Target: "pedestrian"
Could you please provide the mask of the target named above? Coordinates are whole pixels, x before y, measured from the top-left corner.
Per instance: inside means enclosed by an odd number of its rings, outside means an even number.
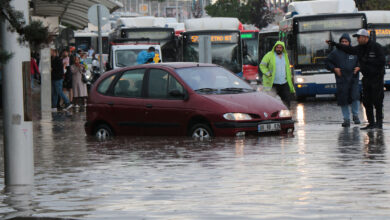
[[[39,85],[40,83],[40,72],[38,66],[36,62],[36,60],[33,55],[32,53],[31,55],[30,65],[31,81],[31,88],[34,88],[34,80],[35,78],[38,82]]]
[[[75,107],[84,106],[86,105],[87,92],[87,88],[86,84],[82,82],[82,76],[86,71],[84,65],[83,66],[80,62],[80,58],[79,57],[75,57],[74,63],[71,67],[72,76],[72,80],[73,86],[72,84],[74,103],[75,103]]]
[[[72,105],[69,101],[65,94],[63,93],[62,86],[63,88],[64,72],[63,63],[56,50],[52,49],[51,52],[51,70],[52,90],[52,111],[57,111],[57,106],[59,102],[59,96],[64,100],[65,104],[65,110],[69,109]]]
[[[327,56],[326,64],[329,70],[335,73],[336,82],[337,90],[337,103],[341,108],[344,121],[343,120],[342,127],[350,127],[350,118],[349,107],[351,104],[352,117],[354,124],[360,124],[359,115],[358,117],[360,103],[359,74],[358,59],[356,55],[347,54],[343,51],[339,49],[335,49]],[[348,46],[351,44],[351,39],[348,33],[343,33],[339,40],[339,43]]]
[[[147,51],[145,50],[142,51],[138,54],[137,59],[137,64],[153,63],[154,62],[153,60],[155,56],[155,48],[153,47],[149,47]]]
[[[95,52],[93,48],[92,47],[91,45],[88,51],[88,57],[93,57],[93,55]]]
[[[368,31],[364,29],[360,29],[353,37],[357,37],[358,45],[353,47],[335,43],[335,42],[327,40],[326,42],[331,45],[335,46],[340,49],[349,54],[357,55],[361,72],[363,76],[362,81],[362,85],[363,91],[362,95],[363,105],[365,108],[366,116],[369,124],[360,130],[374,129],[372,128],[383,129],[383,110],[384,88],[385,60],[384,50],[381,45],[371,40]],[[374,106],[376,111],[374,118]]]
[[[263,58],[260,64],[260,69],[263,74],[262,79],[263,87],[264,91],[271,91],[272,88],[274,88],[281,99],[288,108],[290,108],[291,93],[295,94],[295,91],[292,79],[290,64],[284,42],[280,41],[277,41],[274,46],[272,50],[267,53]]]
[[[70,102],[72,103],[73,102],[73,98],[72,81],[72,74],[70,70],[70,59],[68,51],[64,50],[61,57],[62,59],[65,76],[64,77],[63,87],[63,91],[68,93],[68,97]]]

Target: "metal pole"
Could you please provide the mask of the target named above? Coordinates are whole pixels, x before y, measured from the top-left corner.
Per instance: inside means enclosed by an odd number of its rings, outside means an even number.
[[[176,19],[178,23],[179,21],[178,13],[179,15],[178,6],[178,0],[176,0],[175,9],[176,7]]]
[[[51,111],[51,105],[52,107],[51,98],[51,59],[50,48],[48,47],[44,47],[46,48],[41,49],[40,59],[40,63],[41,83],[41,111],[44,112]]]
[[[105,72],[103,70],[103,65],[102,48],[102,44],[101,27],[101,15],[100,6],[98,3],[97,8],[98,24],[98,39],[99,55],[100,73],[101,73]]]
[[[27,101],[31,101],[31,95],[29,98],[25,92],[30,88],[31,84],[27,81],[23,82],[23,70],[22,65],[25,61],[28,66],[30,59],[30,51],[29,47],[22,46],[18,42],[19,35],[15,32],[10,32],[7,30],[8,22],[4,20],[1,24],[1,36],[3,49],[13,53],[13,57],[4,66],[3,71],[3,111],[4,117],[3,121],[4,131],[4,155],[5,183],[7,186],[18,185],[32,185],[34,178],[33,143],[33,128],[31,119],[27,117],[28,113],[25,106]],[[26,22],[29,22],[29,8],[28,0],[13,0],[9,3],[15,8],[23,13]]]
[[[206,36],[202,35],[204,36],[199,36],[199,63],[212,63],[211,48],[211,41],[210,36]]]

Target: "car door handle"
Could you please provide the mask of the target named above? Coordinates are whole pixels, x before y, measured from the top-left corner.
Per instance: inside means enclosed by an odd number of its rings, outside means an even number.
[[[151,104],[146,104],[146,108],[152,108],[154,106]]]
[[[113,102],[108,102],[107,104],[111,106],[115,105],[114,104]]]

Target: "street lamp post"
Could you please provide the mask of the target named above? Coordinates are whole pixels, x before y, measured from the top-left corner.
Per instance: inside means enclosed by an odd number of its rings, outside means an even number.
[[[29,83],[29,72],[30,50],[28,46],[22,45],[18,42],[19,35],[15,32],[11,32],[7,29],[8,23],[6,20],[1,23],[1,37],[3,49],[13,53],[13,57],[3,67],[3,103],[4,143],[4,155],[5,183],[7,186],[22,185],[32,185],[34,177],[33,142],[33,131],[32,120],[28,115],[30,110],[26,106],[27,102],[31,101],[31,93],[29,97],[27,92],[32,84]],[[13,0],[9,3],[16,9],[24,14],[25,21],[28,22],[29,15],[28,0]]]

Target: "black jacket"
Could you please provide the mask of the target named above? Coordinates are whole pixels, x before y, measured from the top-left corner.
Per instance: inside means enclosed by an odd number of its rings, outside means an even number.
[[[57,56],[56,57],[52,57],[51,64],[51,69],[52,67],[51,74],[51,79],[54,80],[58,80],[63,79],[64,75],[63,63],[61,58]]]
[[[334,68],[341,68],[341,76],[335,75],[337,87],[337,99],[338,105],[346,105],[350,103],[354,100],[358,100],[360,98],[359,87],[359,73],[354,74],[354,70],[358,65],[358,57],[355,55],[349,54],[339,49],[334,49],[328,56],[326,62],[327,67],[330,71],[334,72]],[[341,36],[340,41],[344,38],[351,42],[350,36],[346,33]]]
[[[359,63],[364,80],[371,82],[378,82],[382,81],[385,73],[385,63],[386,63],[384,51],[381,45],[373,41],[369,40],[367,44],[363,45],[354,46],[354,47],[349,46],[349,47],[340,44],[336,44],[336,47],[350,54],[354,54],[358,56]]]

